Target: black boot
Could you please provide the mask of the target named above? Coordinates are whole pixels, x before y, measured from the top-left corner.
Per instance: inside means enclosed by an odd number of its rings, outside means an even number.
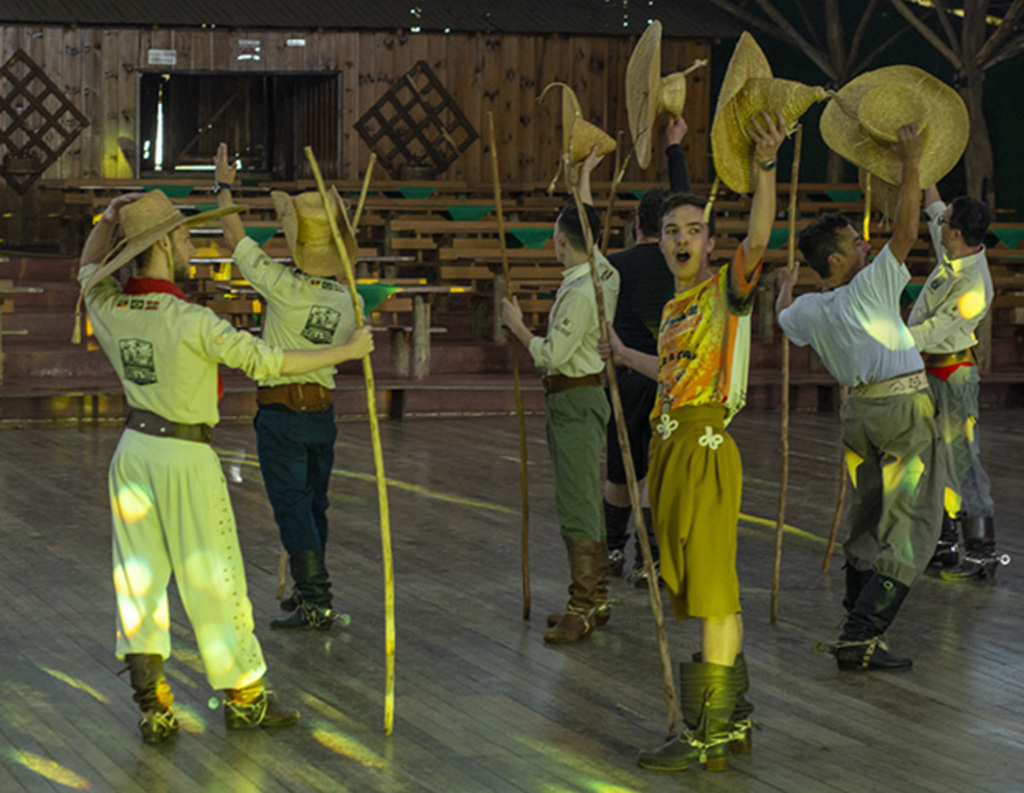
[[[892,622],[909,591],[909,587],[892,578],[874,573],[864,585],[845,623],[839,640],[835,646],[835,655],[839,669],[843,671],[888,671],[907,670],[912,667],[911,659],[898,657],[889,653],[883,635]]]
[[[949,581],[990,580],[995,578],[996,571],[1003,559],[996,551],[994,532],[994,519],[990,517],[981,518],[975,517],[962,517],[960,521],[964,538],[964,557],[956,566],[941,573],[941,579]]]
[[[138,725],[144,742],[148,744],[159,744],[174,736],[179,731],[179,724],[171,709],[173,697],[163,671],[162,658],[156,654],[125,654],[125,661],[128,665],[131,684],[135,692],[133,697],[143,714]]]
[[[686,727],[682,733],[655,750],[641,753],[638,758],[638,766],[653,770],[680,771],[698,763],[705,763],[708,771],[726,770],[728,766],[729,746],[732,736],[732,715],[737,705],[736,677],[735,668],[705,663],[680,664],[680,693],[683,716]]]
[[[634,536],[635,552],[634,566],[628,580],[637,588],[646,588],[648,576],[644,563],[639,538]],[[659,550],[653,527],[653,519],[650,507],[641,509],[643,516],[655,571],[659,571]],[[659,584],[661,583],[659,576]]]
[[[624,552],[628,539],[629,522],[632,511],[631,507],[619,507],[603,501],[609,566],[611,575],[618,577],[622,576],[625,563],[625,556]]]
[[[873,570],[860,571],[853,566],[849,560],[844,565],[846,577],[846,589],[843,604],[844,608],[848,614],[852,611],[862,589],[867,582],[874,574]]]
[[[292,629],[315,628],[321,630],[329,630],[342,616],[332,609],[331,584],[326,568],[324,551],[301,551],[290,557],[290,567],[300,598],[297,606],[288,616],[271,622],[271,627],[279,629]]]
[[[287,709],[278,702],[274,693],[265,688],[263,677],[254,683],[240,689],[228,690],[224,705],[225,724],[228,729],[238,730],[245,729],[286,727],[296,724],[300,717],[299,712]]]
[[[291,612],[298,608],[301,602],[301,594],[297,586],[293,585],[292,591],[288,597],[281,600],[279,604],[282,611]]]
[[[955,567],[959,561],[959,535],[960,519],[951,517],[944,510],[942,518],[941,533],[934,553],[929,563],[929,567],[934,568],[947,569]]]

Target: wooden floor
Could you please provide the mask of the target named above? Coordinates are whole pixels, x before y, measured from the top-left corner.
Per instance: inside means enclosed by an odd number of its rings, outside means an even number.
[[[114,620],[105,471],[119,433],[114,428],[11,430],[0,434],[0,791],[11,791],[402,791],[504,791],[610,793],[633,791],[1024,791],[1024,490],[1021,476],[1024,412],[990,411],[982,418],[985,454],[997,501],[1000,545],[1020,561],[1001,570],[996,585],[946,585],[927,577],[912,592],[890,635],[893,650],[914,656],[911,673],[863,676],[838,674],[830,657],[811,654],[812,642],[835,637],[842,593],[841,559],[827,575],[819,571],[834,502],[838,423],[833,415],[799,414],[792,421],[792,473],[778,625],[768,625],[772,534],[777,499],[778,415],[747,410],[732,424],[746,467],[739,560],[757,733],[753,755],[736,759],[727,773],[658,774],[635,767],[636,750],[659,745],[665,734],[666,714],[648,594],[615,581],[612,592],[623,599],[609,625],[583,644],[555,649],[541,643],[545,612],[565,603],[566,560],[555,522],[542,418],[529,418],[531,460],[533,619],[520,619],[517,423],[509,417],[384,422],[396,577],[397,693],[394,735],[383,737],[383,597],[376,498],[366,424],[344,423],[338,438],[329,557],[339,606],[353,616],[351,626],[328,633],[277,633],[266,626],[279,613],[274,593],[279,544],[257,466],[253,431],[246,425],[224,427],[217,434],[237,512],[258,630],[278,694],[303,710],[299,727],[279,732],[226,733],[176,594],[172,602],[174,656],[167,666],[184,732],[170,745],[149,748],[139,741],[130,687],[112,654]],[[668,622],[670,642],[677,662],[697,649],[697,624]]]

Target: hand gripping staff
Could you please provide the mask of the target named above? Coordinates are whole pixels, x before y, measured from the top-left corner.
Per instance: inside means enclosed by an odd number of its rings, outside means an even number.
[[[384,730],[385,735],[391,735],[394,721],[395,653],[394,587],[388,501],[379,426],[376,410],[374,378],[370,358],[368,354],[362,359],[375,468],[380,512],[382,550],[384,569],[385,597],[386,687],[385,691]],[[349,259],[335,220],[333,209],[318,164],[311,147],[304,148],[325,207],[333,238],[344,266],[346,281],[352,301],[357,327],[361,327],[364,323],[356,288],[353,263]]]
[[[513,371],[515,403],[518,418],[520,449],[521,514],[521,570],[523,593],[523,620],[530,620],[531,601],[529,570],[529,501],[527,471],[527,442],[524,407],[520,383],[517,351],[512,344],[509,348]],[[505,226],[501,200],[500,177],[493,112],[488,111],[495,204],[498,222],[501,257],[505,296],[511,300],[513,296],[507,255]]]
[[[677,734],[680,729],[680,715],[666,633],[657,572],[654,566],[646,528],[643,523],[640,493],[629,442],[613,361],[610,356],[606,362],[606,371],[612,407],[634,518],[638,525],[636,533],[642,551],[662,667],[664,688],[668,709],[668,732]],[[563,155],[565,171],[571,192],[580,217],[588,254],[591,278],[594,290],[601,338],[604,342],[609,338],[607,318],[605,314],[604,299],[597,267],[593,239],[585,210],[576,184],[573,180],[573,170],[568,155]]]

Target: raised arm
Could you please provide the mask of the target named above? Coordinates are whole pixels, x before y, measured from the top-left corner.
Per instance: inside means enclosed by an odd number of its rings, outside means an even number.
[[[668,122],[665,133],[666,141],[666,155],[668,160],[669,188],[672,192],[691,192],[691,185],[687,165],[681,145],[683,138],[688,130],[688,126],[684,118],[681,116]]]
[[[224,208],[232,206],[234,202],[231,187],[235,179],[237,168],[229,162],[227,144],[223,142],[219,144],[215,158],[215,181],[222,187],[217,194],[218,206]],[[232,251],[236,248],[238,244],[246,235],[244,225],[237,213],[221,217],[221,223],[225,238]]]
[[[754,143],[751,166],[754,177],[754,190],[749,219],[748,233],[743,242],[743,270],[746,277],[752,276],[760,262],[767,248],[776,213],[776,160],[778,151],[786,136],[786,123],[781,110],[776,110],[771,114],[762,110],[759,117],[753,117],[747,131]]]
[[[591,173],[601,162],[605,156],[597,154],[598,147],[595,143],[588,157],[579,164],[579,175],[577,187],[582,203],[594,206],[594,201],[591,186]]]
[[[118,222],[120,209],[125,205],[133,202],[143,197],[145,193],[128,193],[114,198],[103,213],[91,231],[84,245],[80,258],[79,268],[91,264],[98,264],[106,255],[109,250],[111,237]]]
[[[894,218],[893,231],[889,244],[890,251],[898,262],[905,262],[918,236],[921,193],[919,181],[919,166],[923,145],[924,133],[918,133],[914,124],[902,126],[898,131],[898,139],[893,148],[903,167],[902,179]]]

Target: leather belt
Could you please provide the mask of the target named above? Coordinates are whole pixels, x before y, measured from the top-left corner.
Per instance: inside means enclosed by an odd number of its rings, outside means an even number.
[[[320,384],[308,383],[288,383],[274,386],[260,387],[257,392],[257,402],[260,407],[282,407],[293,412],[325,412],[333,409],[333,396],[331,391]]]
[[[577,377],[571,377],[554,373],[550,373],[542,376],[542,382],[544,386],[546,394],[553,394],[580,387],[589,386],[604,387],[603,374],[599,373]]]
[[[149,435],[160,437],[171,437],[184,440],[211,444],[214,436],[214,426],[202,424],[183,424],[170,421],[153,412],[136,408],[131,408],[126,421],[126,427]]]
[[[977,365],[977,362],[973,347],[953,353],[922,354],[926,369],[933,369],[960,364]]]
[[[921,371],[893,378],[881,382],[858,385],[851,390],[852,395],[867,398],[877,398],[916,393],[928,389],[928,382],[925,372]]]

